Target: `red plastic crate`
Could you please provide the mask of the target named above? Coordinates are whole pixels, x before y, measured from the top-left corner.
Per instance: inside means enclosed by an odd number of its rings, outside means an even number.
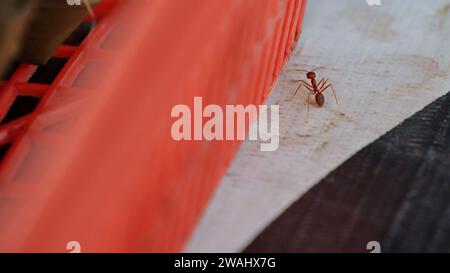
[[[0,174],[0,251],[45,251],[65,252],[68,241],[79,241],[84,252],[105,251],[180,251],[191,233],[198,218],[239,147],[240,141],[173,141],[170,134],[171,123],[170,110],[176,104],[193,105],[193,96],[203,96],[203,104],[260,104],[265,101],[299,36],[306,0],[237,0],[221,1],[195,0],[187,1],[106,1],[98,8],[99,22],[80,46],[60,46],[54,56],[68,58],[67,62],[51,84],[27,82],[37,69],[34,65],[21,64],[8,81],[1,83],[0,104],[0,119],[4,119],[17,96],[33,96],[42,98],[33,112],[0,125],[0,145],[10,145],[1,163]]]

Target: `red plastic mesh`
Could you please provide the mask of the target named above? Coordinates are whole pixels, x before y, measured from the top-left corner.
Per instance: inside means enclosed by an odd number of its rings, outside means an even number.
[[[200,215],[240,145],[239,141],[207,141],[175,142],[170,136],[170,108],[176,104],[192,105],[194,96],[203,96],[203,104],[260,104],[265,101],[280,71],[299,38],[306,1],[238,0],[221,1],[195,0],[189,1],[107,1],[96,10],[102,14],[97,25],[79,46],[61,45],[54,56],[67,59],[58,75],[49,84],[28,82],[38,67],[21,63],[10,79],[0,84],[0,119],[4,119],[18,97],[36,97],[40,99],[33,111],[0,125],[0,142],[5,152],[0,169],[0,251],[49,251],[64,252],[68,241],[79,241],[83,251],[178,251],[182,249]]]

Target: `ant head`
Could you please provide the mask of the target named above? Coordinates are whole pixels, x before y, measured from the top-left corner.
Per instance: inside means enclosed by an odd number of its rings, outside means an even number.
[[[314,79],[316,76],[315,72],[310,71],[310,72],[307,73],[306,76],[308,79]]]

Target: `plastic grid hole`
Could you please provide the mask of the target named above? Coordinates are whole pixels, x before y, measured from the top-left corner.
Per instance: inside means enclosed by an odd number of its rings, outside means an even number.
[[[0,94],[9,83],[13,84],[17,91],[13,102],[9,107],[5,116],[0,122],[0,132],[10,132],[5,135],[17,135],[28,123],[33,112],[39,104],[42,96],[44,96],[50,86],[60,73],[67,63],[71,55],[83,42],[92,30],[92,24],[89,22],[83,22],[69,35],[54,54],[54,56],[44,65],[38,66],[36,70],[26,82],[18,80],[13,78],[20,71],[22,64],[17,60],[12,61],[3,74],[0,80]],[[0,162],[1,162],[14,142],[14,137],[9,136],[4,139],[0,139]],[[25,64],[26,68],[33,66]]]
[[[40,100],[40,98],[38,97],[26,96],[17,96],[13,103],[10,107],[8,112],[4,119],[0,122],[0,124],[4,124],[26,115],[32,113],[38,104]]]
[[[52,57],[46,64],[42,66],[39,66],[36,71],[33,75],[29,80],[28,82],[31,83],[36,83],[51,84],[56,77],[57,77],[59,73],[67,62],[69,58],[62,58]]]
[[[90,22],[83,22],[69,35],[63,43],[63,45],[75,46],[79,46],[85,39],[89,34],[93,26],[94,25]]]
[[[7,144],[0,145],[0,161],[2,160],[8,151],[12,144],[11,143],[7,143]]]

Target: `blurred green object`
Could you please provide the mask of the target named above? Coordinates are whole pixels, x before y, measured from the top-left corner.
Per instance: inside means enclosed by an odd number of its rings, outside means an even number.
[[[36,0],[36,6],[33,17],[24,39],[24,46],[20,57],[22,61],[39,65],[45,64],[51,57],[57,48],[83,20],[88,13],[88,8],[84,5],[85,1],[81,0],[78,6],[77,1],[71,1],[70,3],[66,0]],[[92,6],[102,0],[90,0],[89,2]]]
[[[35,1],[29,0],[1,0],[0,3],[0,74],[2,75],[5,68],[8,65],[12,58],[14,58],[21,48],[22,40],[32,13],[32,8]]]

